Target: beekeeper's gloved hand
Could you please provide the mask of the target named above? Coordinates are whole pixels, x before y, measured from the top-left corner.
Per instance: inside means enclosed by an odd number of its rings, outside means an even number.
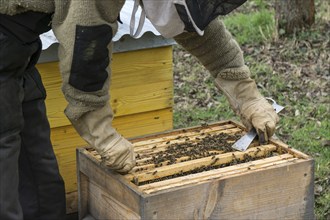
[[[270,137],[274,134],[275,130],[275,126],[279,119],[274,109],[271,105],[259,92],[254,81],[250,78],[233,80],[223,79],[220,74],[215,80],[215,83],[218,88],[221,89],[226,96],[232,108],[240,118],[242,122],[247,128],[249,130],[255,128],[258,134],[260,143],[263,144],[267,143]]]
[[[203,36],[200,36],[196,33],[192,33],[186,32],[179,35],[174,38],[177,42],[198,59],[210,72],[215,79],[215,85],[224,92],[232,108],[240,117],[244,125],[249,129],[253,127],[257,130],[261,144],[266,143],[270,137],[274,134],[276,124],[278,121],[278,117],[275,111],[272,107],[259,92],[254,81],[250,77],[249,67],[245,66],[242,52],[236,41],[232,37],[230,33],[226,29],[223,23],[218,19],[214,19],[206,28]]]
[[[113,135],[113,140],[108,144],[106,149],[105,151],[100,153],[102,161],[105,165],[116,171],[120,173],[126,173],[130,171],[135,165],[135,159],[133,150],[133,146],[131,143],[116,132]]]
[[[113,112],[108,104],[103,107],[99,109],[85,113],[85,114],[76,120],[70,119],[71,122],[82,138],[83,138],[101,155],[102,163],[106,165],[110,168],[118,172],[122,173],[126,173],[130,171],[135,165],[135,158],[133,149],[133,145],[119,134],[112,126]]]

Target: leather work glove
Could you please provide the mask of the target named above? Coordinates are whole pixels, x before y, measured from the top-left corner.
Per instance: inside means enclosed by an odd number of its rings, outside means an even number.
[[[260,144],[266,144],[275,131],[275,126],[279,119],[277,114],[272,106],[259,92],[254,81],[250,78],[243,79],[239,80],[233,80],[223,79],[218,76],[215,80],[215,83],[218,88],[223,91],[227,98],[232,108],[240,117],[242,122],[248,130],[255,128],[258,134]]]
[[[72,125],[73,125],[80,135],[83,138],[100,154],[103,164],[116,171],[120,173],[126,173],[130,171],[135,165],[135,157],[133,149],[133,145],[119,134],[112,126],[113,113],[109,105],[105,105],[105,106],[99,109],[86,113],[77,120],[71,120]]]
[[[135,165],[135,159],[133,151],[133,146],[131,143],[116,132],[115,134],[114,132],[114,138],[111,143],[108,144],[108,147],[106,151],[100,154],[101,155],[102,163],[105,165],[110,167],[120,173],[126,173],[130,171]]]

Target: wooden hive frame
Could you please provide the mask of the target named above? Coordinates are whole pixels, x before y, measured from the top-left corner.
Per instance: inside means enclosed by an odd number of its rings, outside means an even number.
[[[89,213],[97,219],[102,218],[139,218],[143,219],[156,218],[165,219],[210,218],[295,218],[313,218],[313,160],[308,156],[296,150],[292,149],[280,141],[274,139],[267,145],[260,146],[257,142],[252,143],[248,150],[244,152],[235,151],[227,152],[212,150],[203,157],[195,158],[188,156],[182,156],[173,161],[165,161],[154,163],[156,155],[177,143],[198,142],[207,135],[226,134],[240,136],[244,133],[243,127],[231,120],[210,125],[175,131],[139,138],[132,140],[137,158],[137,165],[132,172],[126,175],[121,175],[113,173],[104,166],[100,157],[96,152],[88,148],[79,149],[78,154],[79,161],[80,193],[80,216],[84,216]],[[96,199],[95,192],[100,192],[99,196],[106,194],[111,200]],[[92,171],[90,167],[94,167],[93,171],[101,169],[100,176],[90,177]],[[113,189],[107,185],[107,181],[113,183]],[[109,206],[117,208],[114,210],[107,211]],[[239,203],[234,199],[238,196],[241,196]],[[230,145],[236,140],[227,139]],[[128,202],[120,198],[128,197]],[[197,169],[197,173],[188,173]],[[113,190],[118,189],[121,195]],[[102,179],[102,184],[98,181]]]

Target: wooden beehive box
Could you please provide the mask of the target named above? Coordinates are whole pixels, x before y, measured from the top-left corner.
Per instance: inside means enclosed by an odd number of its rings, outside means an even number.
[[[227,121],[210,125],[174,131],[135,139],[131,140],[137,157],[137,165],[130,174],[123,175],[117,174],[102,164],[100,156],[90,148],[81,148],[77,150],[77,157],[79,205],[79,219],[96,219],[313,219],[314,196],[313,173],[314,164],[312,159],[306,155],[289,147],[280,141],[273,140],[267,145],[259,146],[258,142],[253,142],[246,152],[233,151],[230,147],[235,140],[245,133],[240,125],[231,121]]]

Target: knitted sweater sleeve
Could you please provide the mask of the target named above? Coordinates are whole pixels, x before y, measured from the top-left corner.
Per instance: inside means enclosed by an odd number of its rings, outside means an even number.
[[[90,0],[54,0],[55,4],[55,11],[52,24],[53,30],[60,44],[59,49],[59,53],[60,71],[63,79],[62,90],[68,103],[65,113],[70,120],[76,120],[86,113],[99,108],[105,105],[109,99],[109,82],[109,72],[108,67],[111,54],[111,42],[112,36],[117,32],[117,17],[124,3],[124,0],[110,0],[106,1]]]

